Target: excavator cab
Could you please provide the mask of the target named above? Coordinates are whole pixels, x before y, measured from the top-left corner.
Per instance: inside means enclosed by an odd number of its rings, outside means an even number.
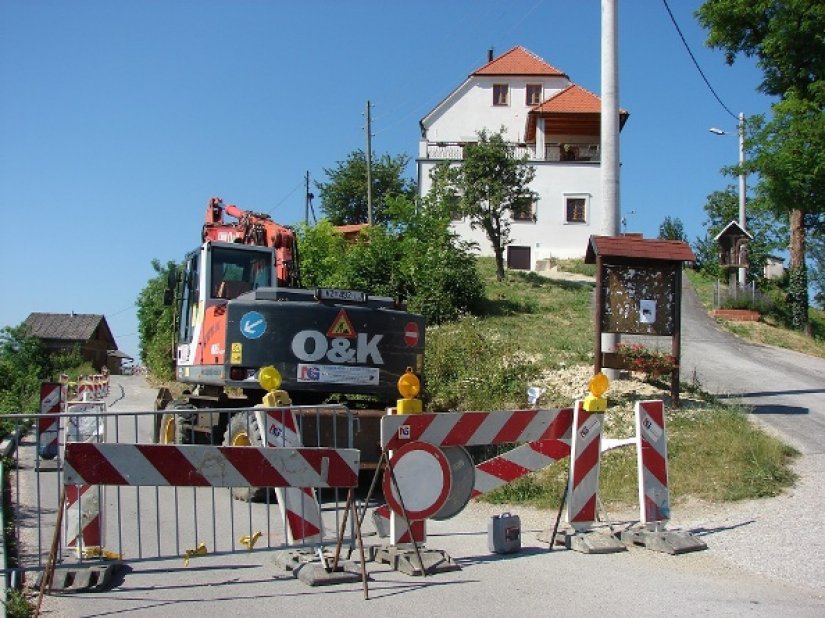
[[[272,252],[258,247],[253,248],[237,245],[231,245],[227,247],[219,246],[213,246],[209,256],[211,264],[210,273],[212,297],[228,300],[236,298],[242,294],[263,287],[270,287],[272,283]]]
[[[177,365],[179,370],[186,368],[190,376],[196,376],[205,383],[219,383],[223,378],[218,374],[214,374],[214,368],[223,366],[225,354],[226,304],[247,292],[275,286],[272,248],[214,241],[207,241],[197,250],[188,255],[182,271],[178,317]]]

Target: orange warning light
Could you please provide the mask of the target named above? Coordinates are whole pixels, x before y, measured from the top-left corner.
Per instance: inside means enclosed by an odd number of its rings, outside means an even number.
[[[397,410],[399,414],[414,414],[423,412],[423,405],[420,399],[414,399],[420,392],[421,388],[419,379],[413,372],[409,366],[405,372],[399,379],[397,385],[398,390],[403,399],[397,400]]]
[[[602,396],[608,388],[610,382],[603,372],[598,372],[590,381],[588,387],[590,392],[585,398],[582,404],[583,409],[587,412],[594,413],[602,413],[606,411],[607,407],[607,400]]]

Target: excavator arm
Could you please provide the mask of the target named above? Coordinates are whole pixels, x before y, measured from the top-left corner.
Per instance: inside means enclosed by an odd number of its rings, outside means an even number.
[[[271,247],[274,249],[275,261],[274,267],[279,285],[290,287],[299,287],[299,276],[296,257],[295,233],[291,228],[277,224],[268,214],[243,210],[233,204],[226,205],[220,197],[212,197],[207,204],[202,235],[204,241],[216,241],[240,243],[247,245]],[[232,217],[236,221],[224,221],[224,214]]]

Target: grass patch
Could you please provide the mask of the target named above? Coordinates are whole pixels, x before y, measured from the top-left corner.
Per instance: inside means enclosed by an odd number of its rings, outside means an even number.
[[[24,591],[13,589],[7,589],[6,596],[4,603],[7,618],[27,618],[33,615],[35,608]]]
[[[794,484],[796,477],[790,466],[798,452],[754,426],[740,407],[710,403],[688,409],[667,410],[669,489],[672,503],[692,497],[712,502],[723,502],[775,496]],[[567,459],[522,478],[487,495],[483,499],[494,504],[526,504],[539,508],[558,508],[567,478],[568,463]],[[629,447],[611,451],[603,455],[601,461],[599,497],[607,510],[638,507],[637,461],[635,448]]]
[[[488,337],[504,339],[543,366],[553,367],[573,363],[588,363],[592,357],[594,324],[591,309],[593,284],[551,280],[534,273],[508,272],[505,279],[500,282],[495,279],[495,266],[492,258],[480,258],[479,270],[485,282],[488,300],[483,309],[483,328]]]
[[[762,322],[741,322],[722,320],[718,321],[721,327],[749,342],[768,345],[792,350],[819,357],[825,357],[825,312],[815,309],[808,311],[813,337],[809,337],[802,333],[786,328],[782,315],[782,307],[779,301],[782,295],[776,290],[772,290],[770,295],[774,303],[775,310],[762,316]],[[686,270],[687,275],[697,294],[701,303],[710,311],[713,307],[715,280],[691,270]]]

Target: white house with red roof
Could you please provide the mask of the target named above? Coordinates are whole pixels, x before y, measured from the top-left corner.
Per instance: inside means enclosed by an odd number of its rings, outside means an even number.
[[[567,75],[523,47],[518,46],[494,59],[491,51],[487,63],[475,71],[420,121],[422,137],[417,160],[419,192],[424,196],[431,187],[430,172],[442,161],[460,162],[464,145],[477,140],[477,132],[485,128],[489,134],[505,129],[504,138],[512,143],[518,156],[527,155],[529,164],[535,168],[535,177],[530,186],[538,197],[511,221],[511,244],[507,247],[506,262],[509,268],[535,270],[538,262],[545,259],[583,257],[591,234],[600,234],[600,122],[601,104],[598,96],[573,83]],[[482,255],[492,255],[492,248],[482,229],[473,230],[467,218],[454,222],[454,229],[464,239],[477,242]],[[620,127],[626,122],[629,113],[621,110]]]

